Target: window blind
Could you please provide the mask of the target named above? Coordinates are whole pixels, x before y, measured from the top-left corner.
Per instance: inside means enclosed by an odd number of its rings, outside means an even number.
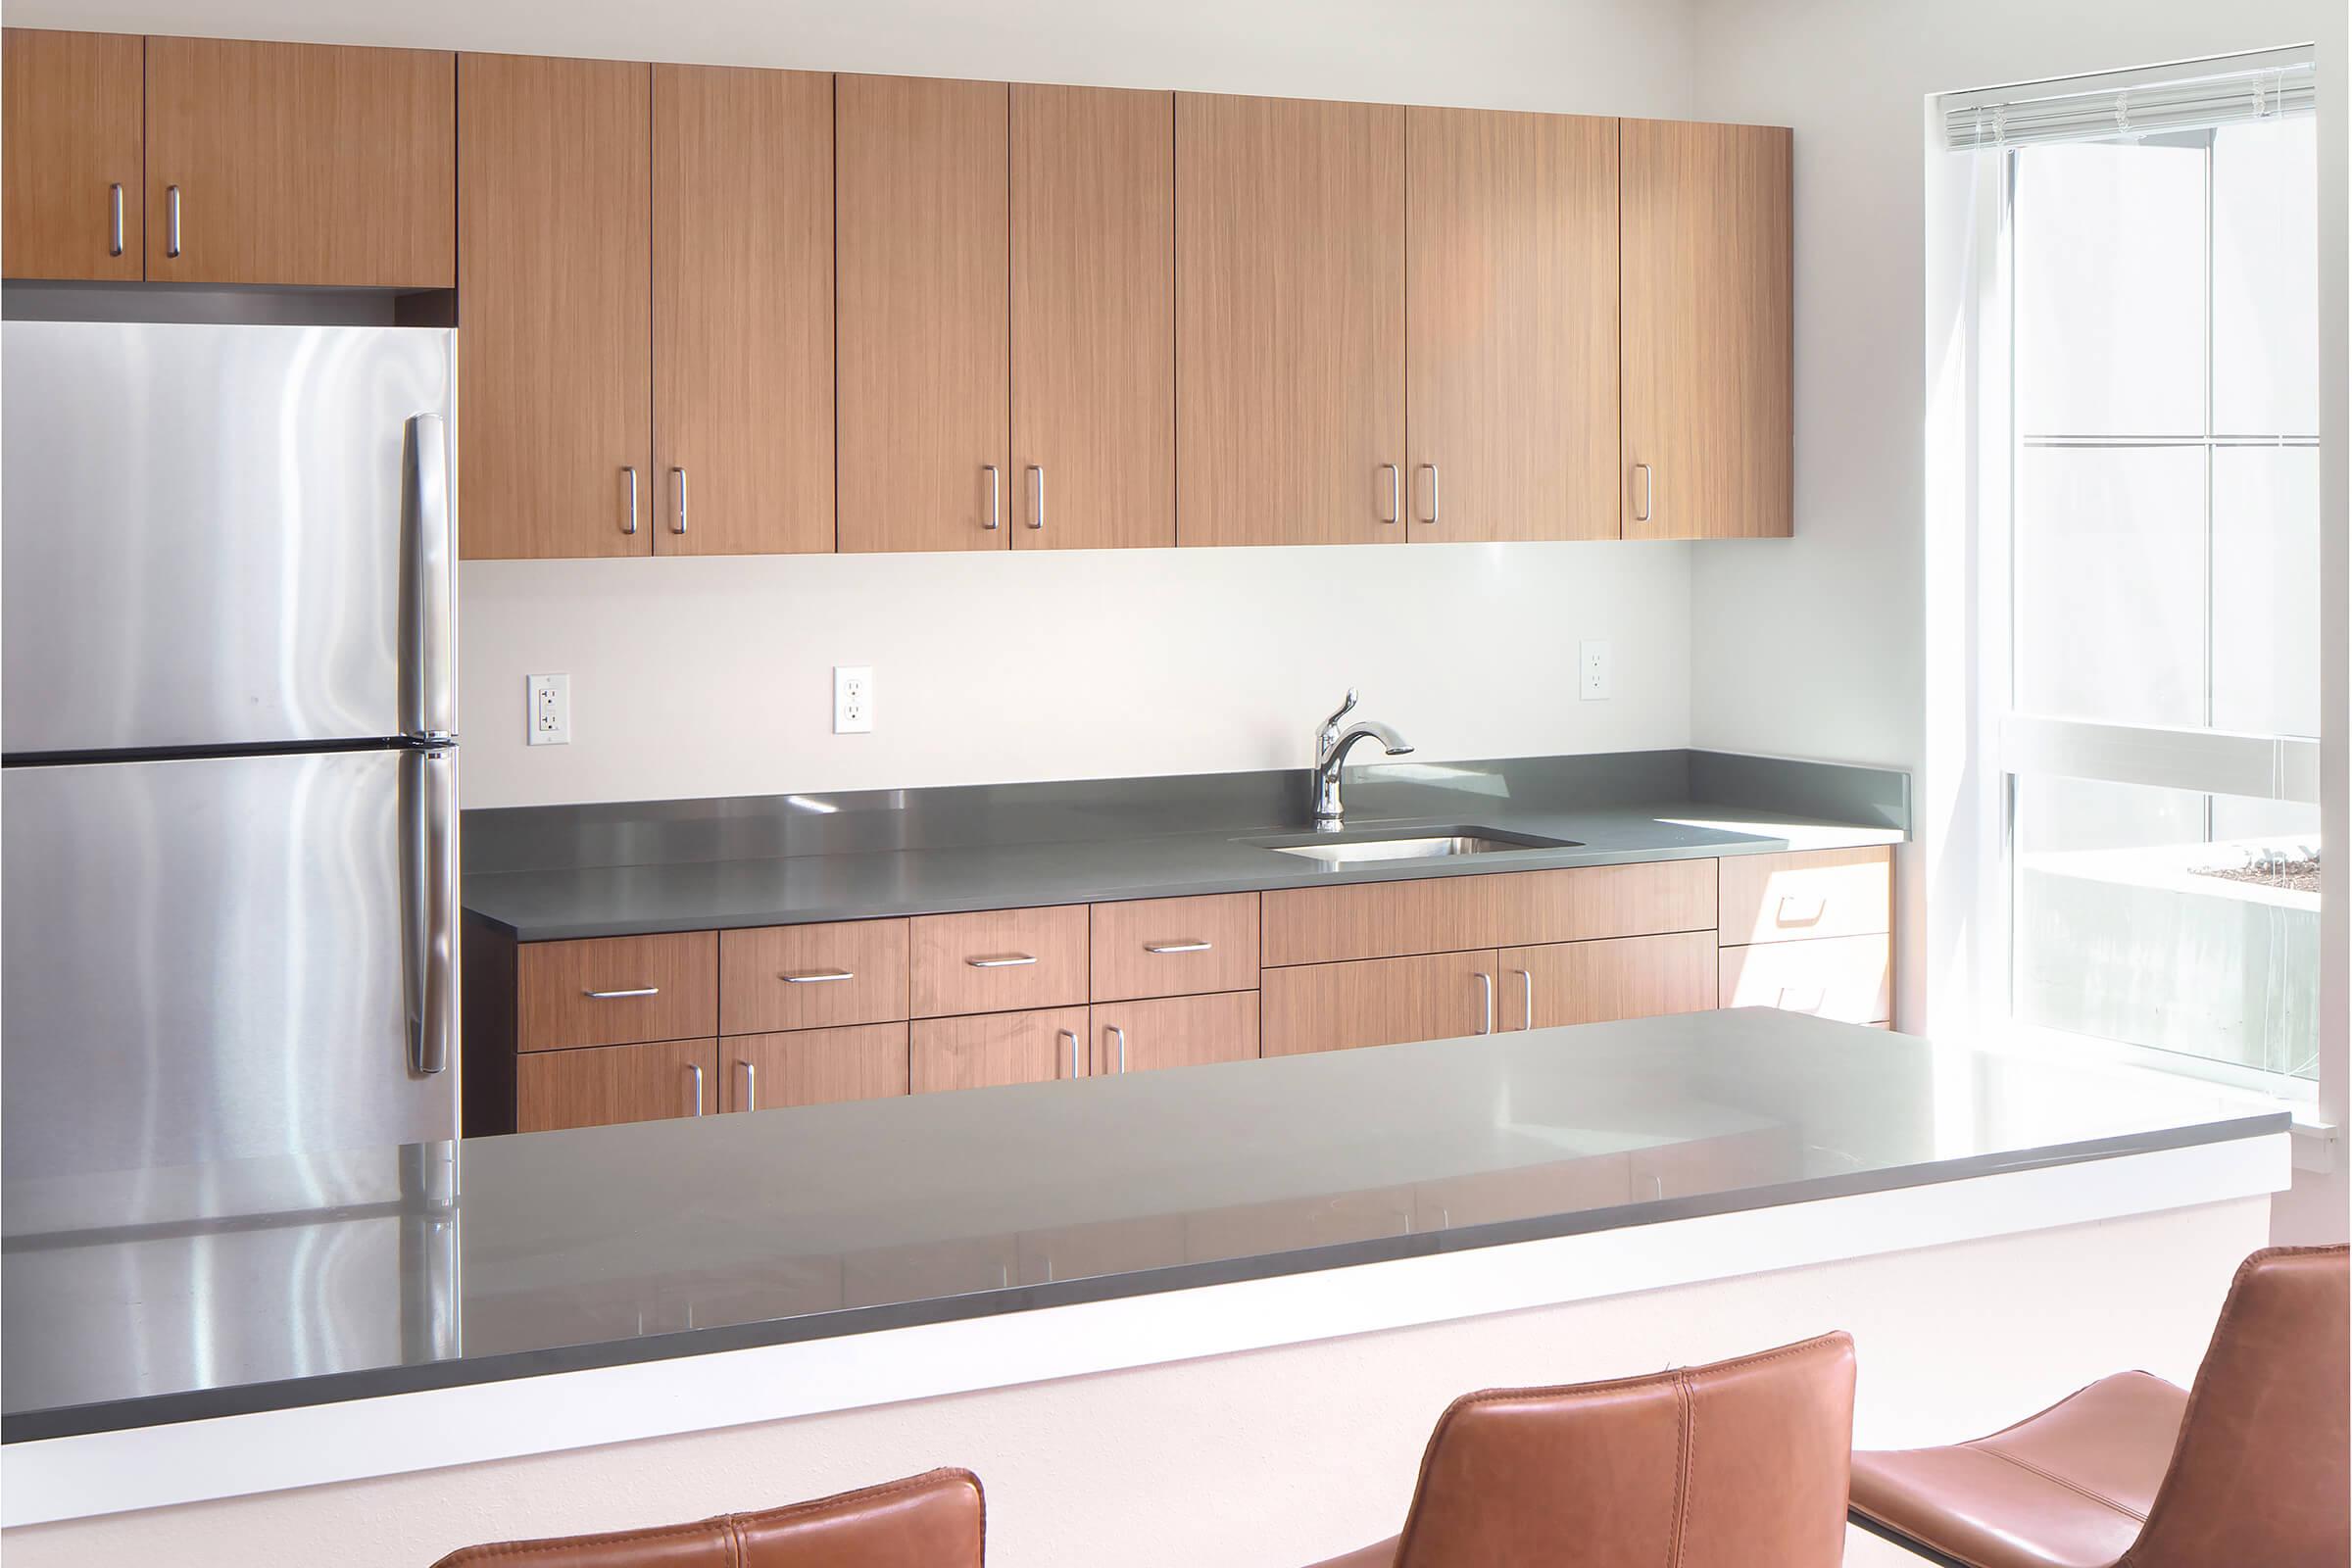
[[[2085,77],[1948,96],[1943,101],[1945,145],[1954,152],[2075,141],[2105,141],[2252,122],[2313,113],[2315,65],[2307,52],[2285,51],[2095,78]]]

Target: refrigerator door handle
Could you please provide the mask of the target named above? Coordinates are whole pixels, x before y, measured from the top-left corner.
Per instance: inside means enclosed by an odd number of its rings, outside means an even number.
[[[455,751],[434,749],[401,754],[404,969],[406,983],[410,1069],[415,1074],[437,1074],[447,1070],[457,1016],[457,976],[454,948],[457,907],[457,873],[454,833]]]
[[[400,719],[404,735],[424,740],[455,735],[453,575],[454,529],[451,512],[446,420],[439,414],[419,414],[406,420],[403,443],[400,689]]]

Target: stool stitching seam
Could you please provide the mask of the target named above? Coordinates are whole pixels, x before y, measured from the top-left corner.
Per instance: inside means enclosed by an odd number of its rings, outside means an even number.
[[[2146,1518],[2145,1513],[2105,1495],[2094,1490],[2002,1450],[1974,1444],[1965,1446],[2019,1468],[2112,1510],[2144,1523]]]

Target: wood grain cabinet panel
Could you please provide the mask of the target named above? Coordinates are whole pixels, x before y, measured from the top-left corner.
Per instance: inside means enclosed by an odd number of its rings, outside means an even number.
[[[137,280],[143,275],[143,39],[134,35],[8,28],[0,38],[0,270],[13,279]]]
[[[1183,545],[1360,543],[1401,540],[1405,333],[1405,110],[1396,106],[1184,93],[1177,96],[1177,536]]]
[[[349,287],[448,288],[457,284],[457,68],[449,52],[163,36],[146,40],[146,277],[152,281],[320,285]]]
[[[1072,906],[920,916],[909,921],[909,1014],[917,1018],[1056,1005],[1088,1001],[1089,906]]]
[[[1255,991],[1098,1004],[1091,1010],[1093,1073],[1133,1072],[1258,1058],[1260,1052],[1260,997]]]
[[[717,1028],[717,932],[701,932],[537,943],[521,945],[517,956],[517,1049],[523,1053],[715,1035]]]
[[[1406,424],[1411,462],[1409,538],[1440,541],[1618,538],[1618,132],[1614,119],[1413,107],[1408,112]]]
[[[719,933],[720,1032],[732,1035],[883,1022],[906,1017],[908,921],[900,918],[731,930]]]
[[[1792,529],[1792,210],[1790,131],[1782,127],[1629,120],[1621,122],[1621,177],[1623,538],[1636,539],[1788,536]]]
[[[1005,548],[1013,497],[1008,466],[1008,87],[999,83],[844,74],[836,81],[838,386],[838,547],[844,551],[944,551]]]
[[[903,1022],[723,1038],[720,1043],[718,1109],[734,1112],[903,1096],[908,1093],[908,1031]]]
[[[1503,1028],[1551,1027],[1712,1009],[1717,1004],[1718,968],[1715,934],[1707,930],[1505,950],[1499,955]]]
[[[1886,933],[1891,929],[1892,853],[1886,846],[1826,851],[1725,857],[1720,861],[1720,932],[1725,946]]]
[[[1719,1003],[1723,1007],[1764,1006],[1810,1013],[1852,1023],[1872,1023],[1891,1017],[1891,948],[1888,936],[1877,935],[1730,947],[1720,950]]]
[[[533,1132],[716,1113],[716,1041],[704,1039],[541,1052],[523,1056],[516,1064],[516,1131]]]
[[[1267,1056],[1460,1037],[1494,1032],[1500,1018],[1496,952],[1485,951],[1274,968],[1262,972],[1262,1054]]]
[[[1011,88],[1011,419],[1014,503],[1004,520],[1013,549],[1174,546],[1174,96],[1167,92],[1017,84]]]
[[[909,1025],[909,1089],[914,1094],[1088,1076],[1088,1010],[1084,1005],[960,1017],[921,1019]]]
[[[651,537],[657,554],[725,555],[830,551],[834,549],[833,77],[824,74],[659,64],[653,68],[654,411],[658,502]]]
[[[1097,1002],[1253,989],[1257,985],[1260,943],[1260,900],[1256,893],[1097,904],[1091,909],[1091,993]]]
[[[464,349],[460,356],[462,554],[468,558],[638,556],[651,553],[658,494],[652,470],[651,69],[644,64],[468,54],[460,57],[459,279]]]
[[[1263,897],[1263,963],[1274,966],[1480,948],[1528,945],[1715,928],[1717,872],[1711,858],[1508,873],[1489,873],[1268,892]]]

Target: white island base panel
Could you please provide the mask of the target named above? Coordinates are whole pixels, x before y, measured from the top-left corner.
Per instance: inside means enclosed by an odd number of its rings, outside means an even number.
[[[1717,1359],[1842,1327],[1859,1346],[1858,1446],[1946,1442],[1998,1428],[2111,1371],[2139,1367],[2184,1384],[2192,1377],[2233,1268],[2269,1236],[2269,1196],[2288,1183],[2287,1136],[2280,1134],[1532,1243],[705,1356],[8,1446],[0,1460],[9,1568],[168,1561],[184,1568],[419,1567],[475,1541],[626,1528],[774,1505],[950,1463],[977,1470],[988,1493],[990,1560],[1025,1568],[1297,1567],[1396,1530],[1432,1421],[1455,1395],[1483,1386],[1589,1381]],[[1883,1544],[1856,1536],[1848,1564],[1910,1562]]]

